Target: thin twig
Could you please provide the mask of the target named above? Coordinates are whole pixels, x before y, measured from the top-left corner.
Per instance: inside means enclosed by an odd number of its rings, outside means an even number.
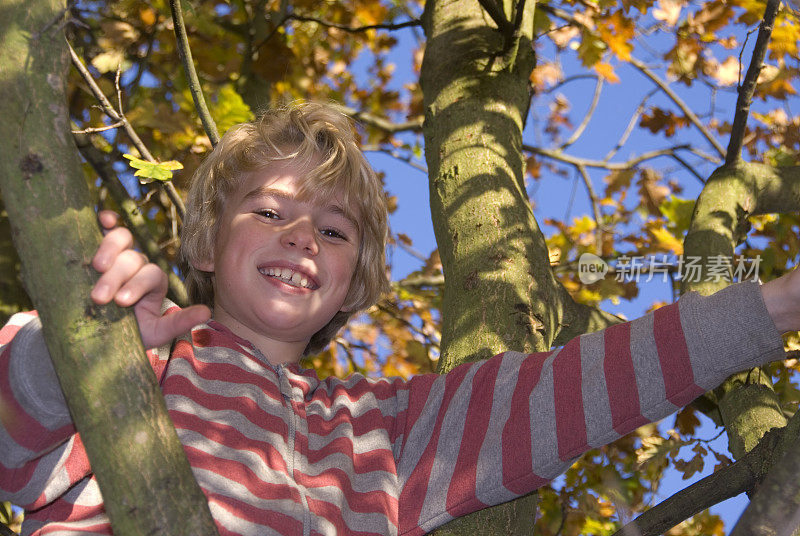
[[[170,0],[170,6],[179,54],[187,79],[194,103],[202,124],[212,146],[216,146],[220,138],[216,125],[208,109],[194,65],[183,18],[180,0]]]
[[[302,22],[313,22],[325,27],[335,28],[350,33],[355,33],[378,29],[393,30],[397,30],[408,27],[421,26],[422,23],[420,19],[414,19],[400,23],[391,23],[377,24],[354,27],[325,21],[317,18],[302,15],[290,14],[283,19],[279,25],[288,20],[296,20]]]
[[[579,74],[572,76],[568,77],[561,80],[549,88],[542,90],[541,94],[548,94],[571,82],[583,79],[589,79],[596,80],[598,75],[592,74]],[[537,9],[539,6],[537,3]]]
[[[646,76],[652,80],[678,107],[682,111],[686,117],[701,133],[707,140],[712,145],[723,159],[725,156],[725,151],[723,147],[686,103],[670,88],[668,84],[661,79],[642,62],[636,58],[630,57],[630,63]]]
[[[412,156],[401,155],[398,151],[385,149],[379,145],[366,145],[361,147],[362,152],[380,152],[405,163],[415,169],[427,175],[428,171],[426,167],[414,161]]]
[[[658,89],[653,89],[644,96],[636,110],[634,112],[625,130],[615,146],[607,153],[603,159],[605,161],[609,161],[624,145],[637,124],[640,117],[644,110],[646,104],[649,99]]]
[[[741,159],[741,153],[751,101],[756,87],[773,29],[776,15],[780,6],[780,0],[767,0],[764,16],[760,26],[753,53],[744,81],[738,89],[738,95],[735,114],[731,131],[731,135],[725,158],[725,165],[733,165]]]
[[[113,129],[123,126],[122,122],[116,122],[107,126],[99,127],[91,127],[81,130],[77,130],[71,132],[74,134],[86,134],[102,132]]]
[[[595,221],[597,232],[595,233],[596,243],[596,249],[597,255],[602,255],[602,249],[603,231],[599,201],[588,174],[585,166],[581,165],[576,166],[582,178],[592,207],[593,217]]]
[[[596,109],[602,91],[603,83],[603,77],[597,77],[595,88],[592,101],[586,114],[580,125],[575,130],[568,140],[561,145],[559,149],[563,150],[576,142],[585,130],[589,123]]]
[[[349,116],[355,120],[367,125],[375,127],[390,133],[394,133],[410,131],[419,132],[422,130],[423,118],[418,118],[402,123],[394,123],[387,119],[340,104],[334,104],[333,106],[344,114]]]
[[[124,129],[133,144],[145,160],[152,162],[158,162],[156,160],[139,137],[121,110],[116,110],[99,87],[90,73],[69,42],[67,41],[68,50],[69,50],[72,62],[88,86],[95,97],[100,103],[102,109],[106,115],[114,121],[121,122]],[[182,200],[171,182],[160,182],[163,186],[167,194],[171,201],[175,206],[181,219],[184,219],[185,207]]]
[[[589,168],[599,168],[612,171],[617,170],[623,170],[632,168],[644,161],[663,156],[667,156],[671,157],[679,150],[687,150],[694,153],[689,145],[679,145],[669,148],[660,150],[656,150],[644,153],[625,162],[609,162],[602,160],[591,160],[568,155],[556,150],[546,149],[526,144],[522,145],[523,150],[572,165],[576,166],[580,165]],[[717,160],[704,154],[706,158],[713,162]]]
[[[706,178],[702,176],[699,172],[685,160],[676,153],[669,155],[675,160],[683,167],[699,180],[699,182],[704,185],[706,182]]]

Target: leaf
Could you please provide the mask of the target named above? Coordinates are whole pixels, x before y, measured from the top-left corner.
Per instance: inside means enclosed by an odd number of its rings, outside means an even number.
[[[700,425],[700,421],[692,407],[689,406],[679,411],[675,418],[675,427],[681,434],[686,435],[693,434],[696,428]]]
[[[738,59],[733,56],[729,56],[722,64],[720,64],[713,69],[710,74],[721,86],[732,86],[738,84],[740,77],[740,65]]]
[[[122,156],[130,161],[130,166],[137,170],[134,175],[141,178],[142,182],[146,183],[151,181],[143,179],[150,179],[163,182],[167,182],[172,179],[173,175],[172,171],[183,169],[183,165],[179,162],[175,161],[170,161],[159,163],[146,161],[127,153]]]
[[[640,121],[641,126],[647,128],[654,134],[663,131],[666,136],[670,137],[674,136],[678,128],[683,127],[689,124],[687,119],[676,115],[670,112],[667,112],[660,108],[652,107],[649,112],[642,114]]]
[[[91,63],[100,73],[105,73],[115,71],[119,68],[124,69],[124,61],[125,59],[124,52],[120,50],[110,50],[99,54],[92,58]]]
[[[599,62],[603,54],[608,47],[606,43],[594,33],[585,30],[581,32],[581,41],[577,49],[578,55],[584,65],[590,67]]]
[[[244,101],[241,96],[235,89],[232,84],[226,84],[220,88],[213,101],[210,110],[212,116],[217,125],[218,131],[222,134],[235,125],[252,120],[254,116],[250,108]]]
[[[606,197],[610,197],[613,193],[630,187],[631,181],[636,172],[634,169],[626,169],[624,170],[614,171],[611,173],[604,179],[607,184],[605,193]]]
[[[688,230],[695,205],[695,199],[685,199],[675,196],[671,196],[668,200],[662,201],[658,208],[660,212],[668,220],[667,227],[677,236],[681,236]]]
[[[681,9],[683,2],[682,0],[659,0],[658,5],[659,7],[653,10],[653,16],[656,20],[660,20],[670,27],[674,27],[677,23],[680,17]]]
[[[659,207],[670,193],[670,189],[666,186],[660,183],[661,176],[655,171],[648,168],[643,168],[640,173],[640,177],[637,183],[639,187],[638,191],[643,205],[648,210],[650,214],[657,216],[661,215]]]
[[[594,65],[594,70],[603,78],[608,81],[612,83],[619,83],[620,80],[614,71],[613,66],[608,63],[603,62],[599,62]]]
[[[635,34],[635,27],[632,21],[624,16],[621,11],[616,11],[601,24],[598,28],[600,35],[611,51],[621,60],[626,61],[630,60],[631,52],[633,48],[631,42]]]
[[[649,230],[655,241],[654,246],[663,251],[670,251],[678,255],[683,255],[683,242],[677,238],[664,227],[656,227]]]
[[[704,464],[702,450],[706,449],[700,450],[691,449],[696,453],[689,461],[678,459],[674,460],[674,465],[676,470],[682,473],[682,478],[685,480],[691,478],[696,473],[702,471]]]

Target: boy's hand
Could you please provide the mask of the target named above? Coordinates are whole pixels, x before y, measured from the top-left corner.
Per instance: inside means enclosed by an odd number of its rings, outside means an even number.
[[[98,216],[102,227],[108,231],[92,261],[93,267],[102,274],[91,291],[91,297],[94,302],[101,305],[109,303],[112,299],[120,306],[127,307],[133,305],[144,345],[148,349],[160,346],[190,330],[193,326],[207,321],[211,315],[209,308],[204,305],[196,305],[183,309],[178,313],[162,316],[161,308],[168,289],[167,275],[157,266],[149,262],[144,255],[132,249],[133,241],[131,233],[123,227],[114,228],[117,222],[117,215],[110,211],[101,211]]]
[[[784,333],[790,331],[800,330],[800,269],[796,268],[794,270],[778,278],[765,283],[761,287],[762,294],[770,316],[779,332]]]

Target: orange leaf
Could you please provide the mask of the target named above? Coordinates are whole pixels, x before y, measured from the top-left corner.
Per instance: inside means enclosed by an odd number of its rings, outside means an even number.
[[[608,81],[612,83],[619,83],[620,81],[617,75],[615,74],[613,66],[608,63],[602,62],[597,62],[593,67],[596,72],[603,78]]]

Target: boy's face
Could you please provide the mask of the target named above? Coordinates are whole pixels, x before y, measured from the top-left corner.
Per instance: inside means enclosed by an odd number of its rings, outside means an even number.
[[[228,200],[220,221],[213,259],[196,268],[215,273],[214,318],[239,335],[251,341],[273,361],[288,361],[270,354],[288,345],[303,350],[311,336],[327,324],[342,307],[347,295],[359,253],[359,233],[356,223],[346,216],[339,199],[297,200],[298,178],[305,171],[289,162],[277,164],[266,170],[250,174]]]

